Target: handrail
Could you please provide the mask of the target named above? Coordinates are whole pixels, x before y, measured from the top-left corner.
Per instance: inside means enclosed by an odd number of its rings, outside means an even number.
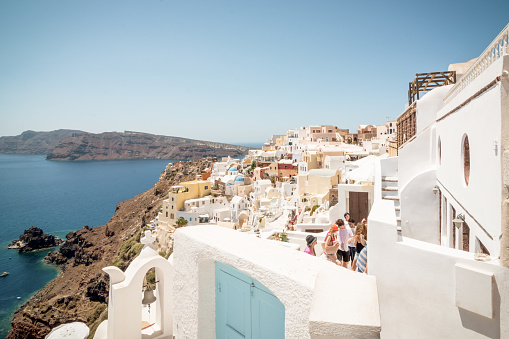
[[[462,77],[444,98],[444,102],[447,103],[472,82],[492,64],[501,57],[509,54],[509,23],[491,43]]]

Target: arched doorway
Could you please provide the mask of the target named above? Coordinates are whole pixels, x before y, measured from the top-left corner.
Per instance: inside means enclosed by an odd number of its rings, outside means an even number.
[[[235,338],[258,339],[268,338],[279,339],[284,339],[285,335],[285,311],[284,306],[278,298],[272,294],[272,292],[255,279],[231,266],[216,261],[215,269],[216,277],[216,338]]]

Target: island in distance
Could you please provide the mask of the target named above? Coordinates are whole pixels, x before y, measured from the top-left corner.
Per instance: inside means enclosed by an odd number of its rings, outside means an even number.
[[[74,161],[87,160],[143,159],[165,159],[194,160],[206,157],[222,157],[226,156],[241,157],[248,153],[249,147],[206,141],[196,140],[178,137],[155,135],[146,133],[126,131],[122,132],[108,132],[97,134],[85,132],[68,130],[60,130],[51,132],[43,132],[25,131],[20,136],[10,137],[0,137],[0,153],[15,153],[46,154],[46,160]],[[40,143],[47,145],[45,149],[35,149],[30,139],[36,140]]]
[[[16,136],[4,136],[0,137],[0,153],[9,154],[43,154],[45,155],[52,151],[63,138],[84,132],[77,130],[71,130],[62,129],[48,132],[39,132],[28,130]]]
[[[43,230],[37,227],[32,226],[27,230],[25,230],[18,240],[13,240],[8,247],[10,249],[17,249],[20,253],[43,249],[54,247],[62,244],[62,240],[52,235],[44,233]]]

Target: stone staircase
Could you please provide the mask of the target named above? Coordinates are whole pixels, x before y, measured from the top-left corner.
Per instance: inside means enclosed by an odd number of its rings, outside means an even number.
[[[398,177],[382,176],[382,199],[386,200],[390,200],[394,202],[396,216],[398,232],[401,232],[401,227],[400,204],[400,199],[398,193]]]

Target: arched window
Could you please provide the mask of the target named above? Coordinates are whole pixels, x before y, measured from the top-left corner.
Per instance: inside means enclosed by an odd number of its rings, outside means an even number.
[[[463,140],[462,155],[463,161],[464,175],[465,183],[468,187],[469,182],[470,170],[470,158],[469,143],[468,136],[464,134]]]

